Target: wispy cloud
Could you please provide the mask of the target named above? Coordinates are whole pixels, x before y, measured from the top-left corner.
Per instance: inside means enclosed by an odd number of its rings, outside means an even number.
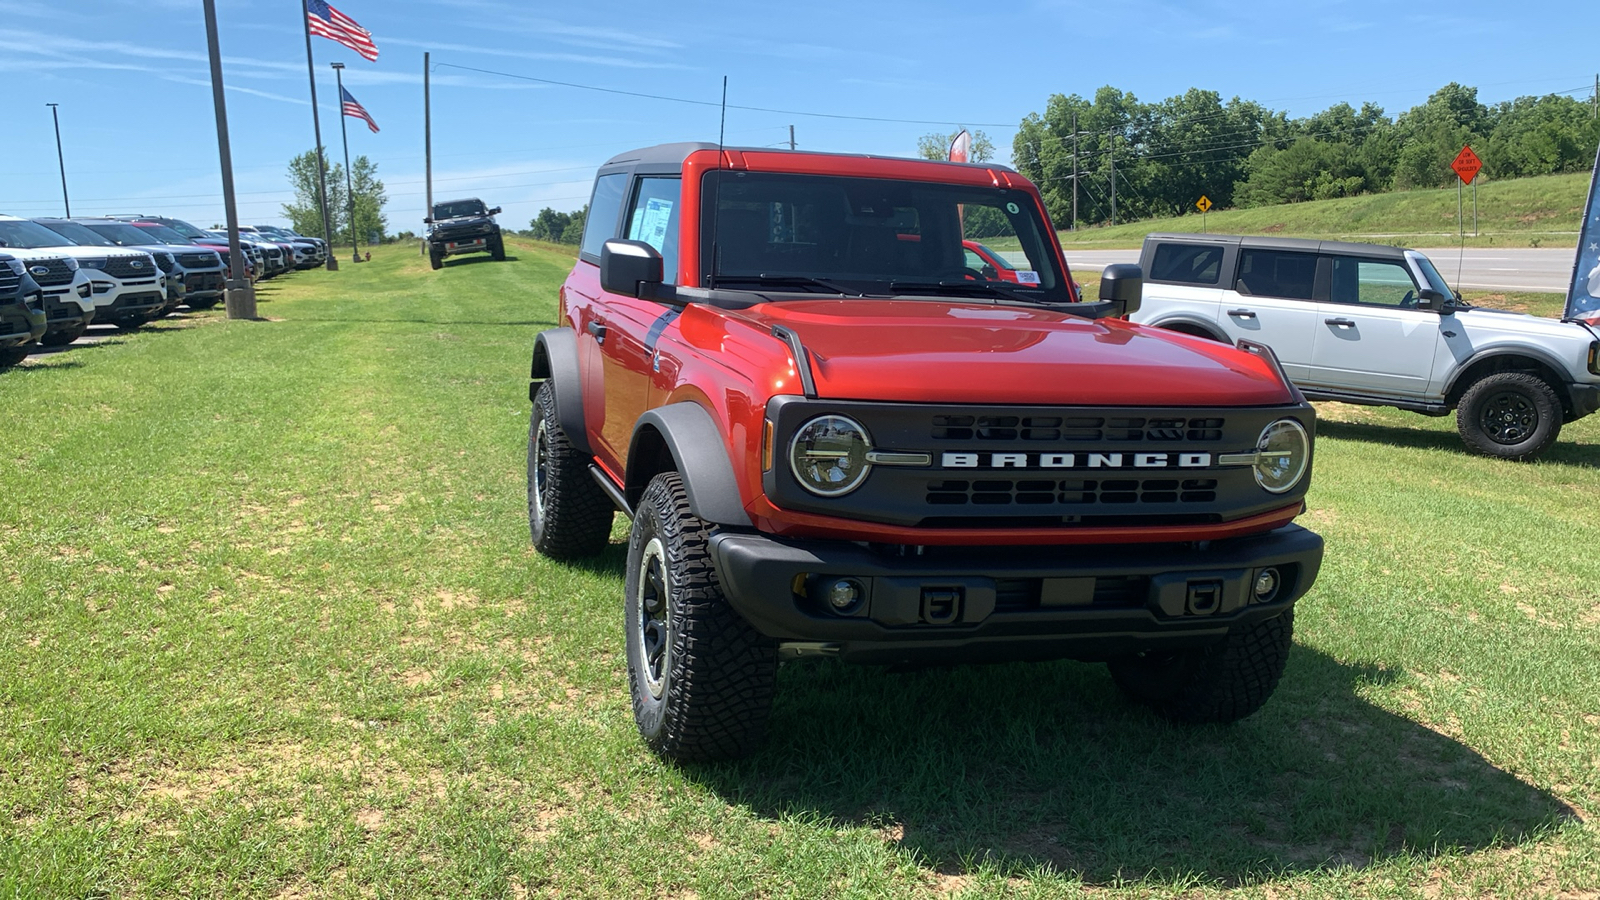
[[[474,55],[488,55],[538,61],[548,61],[574,63],[636,69],[686,69],[691,68],[682,64],[608,56],[516,50],[506,50],[490,47],[414,40],[375,34],[375,40],[381,44],[391,44],[434,51],[444,51]]]

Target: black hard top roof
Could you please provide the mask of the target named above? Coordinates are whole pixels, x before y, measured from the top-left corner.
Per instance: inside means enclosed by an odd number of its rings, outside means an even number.
[[[448,205],[458,203],[475,202],[483,204],[481,199],[474,197],[463,198],[451,200],[440,200],[434,201],[434,206]]]
[[[629,151],[614,156],[599,168],[604,169],[618,166],[663,167],[678,168],[691,153],[701,150],[718,150],[719,144],[704,142],[678,142],[661,144]],[[949,165],[966,165],[987,169],[1015,171],[1010,167],[994,163],[953,163],[937,160],[918,160],[914,157],[904,157],[881,154],[852,154],[780,149],[771,147],[723,146],[722,150],[746,152],[797,154],[820,156],[890,159],[909,159],[927,162],[937,162]]]
[[[1152,233],[1146,236],[1146,241],[1235,244],[1245,247],[1287,250],[1305,252],[1317,252],[1341,255],[1357,255],[1371,258],[1404,259],[1405,249],[1388,245],[1284,237],[1184,233]]]

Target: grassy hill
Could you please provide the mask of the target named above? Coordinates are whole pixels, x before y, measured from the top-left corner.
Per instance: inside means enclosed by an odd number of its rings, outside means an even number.
[[[1145,220],[1113,227],[1084,228],[1059,234],[1067,247],[1136,247],[1152,231],[1200,232],[1258,234],[1330,238],[1411,246],[1455,245],[1457,238],[1457,190],[1449,189],[1406,191],[1250,209],[1213,211],[1203,218],[1197,213],[1174,218]],[[1478,236],[1473,235],[1472,188],[1465,189],[1463,206],[1467,246],[1550,247],[1575,247],[1590,178],[1586,172],[1479,184],[1478,191]]]

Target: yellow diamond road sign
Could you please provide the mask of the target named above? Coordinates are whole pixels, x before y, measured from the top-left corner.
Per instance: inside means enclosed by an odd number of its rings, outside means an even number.
[[[1204,213],[1208,211],[1213,205],[1207,196],[1203,195],[1196,203],[1197,208]]]

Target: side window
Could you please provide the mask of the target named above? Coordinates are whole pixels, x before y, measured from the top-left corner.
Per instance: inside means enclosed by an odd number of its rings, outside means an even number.
[[[965,260],[964,265],[969,268],[981,271],[984,267],[988,265],[981,256],[971,249],[963,248]]]
[[[1213,285],[1218,284],[1224,250],[1221,246],[1201,246],[1178,244],[1160,244],[1157,248],[1151,265],[1150,280],[1154,281]]]
[[[605,241],[615,236],[615,229],[622,202],[627,180],[626,172],[601,176],[597,180],[587,215],[582,243],[580,247],[581,253],[598,258],[601,248]]]
[[[1336,257],[1332,261],[1332,278],[1330,298],[1332,302],[1402,308],[1415,306],[1415,286],[1406,267],[1395,262]]]
[[[626,238],[651,244],[663,257],[663,272],[667,284],[675,283],[677,273],[678,241],[678,211],[681,179],[673,177],[641,177],[637,182],[630,210]]]
[[[1239,272],[1234,287],[1242,295],[1304,300],[1312,299],[1317,259],[1316,254],[1264,249],[1243,248],[1240,254]]]

